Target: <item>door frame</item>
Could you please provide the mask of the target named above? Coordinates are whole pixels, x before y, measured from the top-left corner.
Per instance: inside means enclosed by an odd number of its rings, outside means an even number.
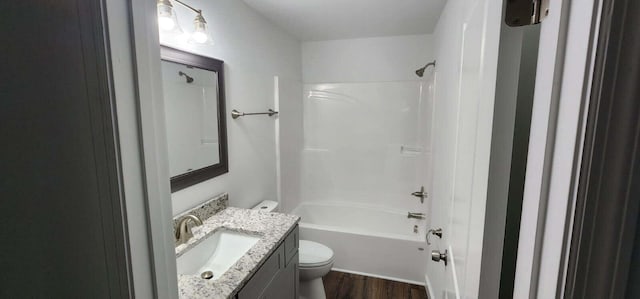
[[[582,160],[582,168],[580,172],[573,226],[570,238],[566,282],[566,287],[563,293],[565,298],[583,298],[587,296],[597,298],[628,298],[627,291],[630,266],[638,230],[637,224],[640,207],[640,162],[637,157],[640,152],[640,123],[638,119],[640,90],[637,86],[640,76],[638,53],[640,52],[640,31],[627,29],[636,28],[640,23],[634,16],[640,13],[640,4],[634,1],[616,0],[604,0],[602,17],[590,100]]]
[[[533,110],[522,209],[513,298],[553,298],[559,296],[563,289],[568,250],[567,239],[570,229],[577,185],[577,175],[581,168],[580,157],[585,130],[585,117],[587,112],[595,53],[595,45],[598,35],[597,25],[600,19],[600,0],[576,0],[550,1],[549,15],[542,22]]]
[[[157,9],[155,1],[109,0],[125,14],[128,22],[128,40],[121,42],[120,47],[125,48],[129,57],[121,56],[130,60],[129,68],[126,72],[134,85],[129,87],[122,84],[121,88],[130,90],[132,97],[131,109],[135,109],[135,115],[129,115],[129,124],[136,133],[129,137],[127,154],[132,164],[138,164],[138,169],[130,169],[128,175],[139,181],[139,190],[128,190],[136,196],[135,204],[140,214],[144,213],[144,219],[133,219],[141,237],[146,237],[145,241],[137,240],[138,259],[148,259],[148,270],[135,277],[149,286],[153,298],[177,298],[178,290],[174,235],[172,206],[168,164],[168,153],[166,137],[162,88],[160,47],[157,20]]]
[[[96,173],[100,190],[101,206],[101,217],[104,233],[104,248],[107,253],[107,259],[109,279],[108,283],[113,295],[123,298],[135,298],[134,285],[127,218],[120,146],[118,131],[115,92],[113,77],[112,61],[107,20],[106,0],[96,0],[92,1],[78,1],[76,9],[80,11],[81,21],[80,25],[85,57],[85,72],[87,80],[89,96],[88,102],[91,116],[93,141],[96,158]]]

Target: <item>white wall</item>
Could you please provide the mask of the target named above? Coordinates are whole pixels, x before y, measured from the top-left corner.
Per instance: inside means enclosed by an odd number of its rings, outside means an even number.
[[[421,80],[414,71],[433,60],[430,35],[401,36],[315,42],[306,42],[302,45],[304,88],[303,98],[296,108],[304,116],[296,121],[304,131],[297,128],[288,148],[297,150],[297,154],[283,155],[283,167],[297,168],[296,172],[283,173],[283,187],[290,181],[301,187],[297,190],[283,193],[284,210],[289,211],[301,201],[353,201],[419,212],[427,209],[428,201],[423,204],[409,194],[430,182],[430,149],[431,101],[429,85],[425,84],[433,69],[429,69]],[[400,152],[402,147],[420,148],[420,152]]]
[[[281,211],[291,211],[297,204],[301,197],[303,192],[301,186],[301,167],[303,144],[303,101],[301,100],[302,88],[300,81],[292,81],[292,79],[282,78],[278,78],[280,106],[279,126],[280,156],[280,186],[281,196],[280,201],[281,207]]]
[[[161,35],[161,43],[164,45],[223,60],[225,64],[225,82],[229,159],[229,173],[182,190],[172,194],[173,214],[175,215],[206,200],[219,193],[226,192],[230,193],[230,206],[248,208],[264,199],[277,200],[276,172],[275,120],[264,116],[246,117],[235,120],[228,116],[232,109],[247,112],[265,111],[274,107],[274,76],[280,76],[281,88],[297,91],[294,99],[291,92],[283,92],[280,98],[281,107],[290,102],[299,102],[299,95],[301,91],[301,62],[300,43],[255,12],[242,1],[234,0],[205,1],[195,0],[188,3],[193,6],[203,10],[203,14],[208,23],[210,34],[214,41],[214,45],[200,45],[190,44],[171,36]],[[192,30],[193,13],[176,4],[179,21],[185,31]]]
[[[363,82],[390,81],[418,81],[414,71],[433,60],[432,35],[408,35],[400,36],[307,42],[302,43],[302,52],[303,82],[308,83]]]

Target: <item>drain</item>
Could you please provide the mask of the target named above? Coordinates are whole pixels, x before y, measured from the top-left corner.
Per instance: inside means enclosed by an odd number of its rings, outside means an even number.
[[[201,278],[206,279],[208,280],[213,278],[213,276],[214,276],[212,271],[206,271],[201,273]]]

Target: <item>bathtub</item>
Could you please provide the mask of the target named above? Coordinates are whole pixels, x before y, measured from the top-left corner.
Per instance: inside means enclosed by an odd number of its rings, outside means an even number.
[[[301,217],[300,228],[300,238],[318,242],[326,245],[333,249],[335,255],[334,270],[370,276],[421,285],[425,284],[425,278],[427,259],[427,254],[425,238],[427,225],[426,220],[408,219],[406,211],[342,202],[326,202],[303,202],[291,212]],[[417,226],[417,232],[414,232],[414,226]]]

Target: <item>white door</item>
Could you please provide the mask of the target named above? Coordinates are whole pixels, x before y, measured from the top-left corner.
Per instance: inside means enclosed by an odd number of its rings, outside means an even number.
[[[451,26],[446,31],[448,35],[441,34],[436,36],[436,41],[448,44],[437,53],[438,65],[435,103],[434,160],[434,173],[431,218],[432,228],[443,228],[443,238],[434,243],[429,249],[448,253],[448,264],[429,262],[427,274],[430,287],[434,298],[474,298],[478,296],[483,233],[489,166],[493,112],[495,95],[496,75],[502,4],[499,0],[477,0],[467,1],[450,1],[442,18],[440,26]]]

